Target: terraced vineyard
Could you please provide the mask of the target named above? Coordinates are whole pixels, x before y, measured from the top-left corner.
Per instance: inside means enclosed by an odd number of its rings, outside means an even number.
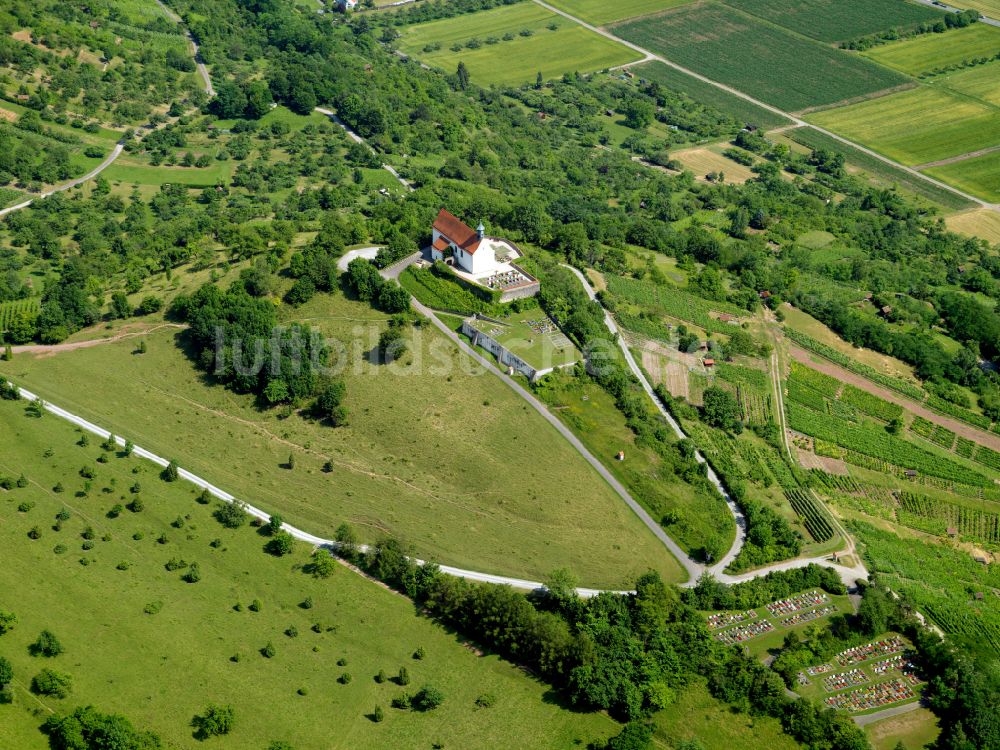
[[[983,475],[947,458],[932,453],[916,445],[888,434],[882,430],[863,425],[854,425],[830,419],[825,415],[790,400],[787,406],[790,429],[831,442],[880,462],[970,485],[989,486],[993,483]],[[884,472],[884,467],[876,469]]]
[[[945,428],[919,416],[915,416],[911,425],[911,431],[918,435],[931,441],[947,449],[951,449],[955,441],[956,436],[955,433]]]
[[[1000,542],[1000,515],[996,512],[983,509],[977,509],[910,492],[900,492],[899,497],[899,509],[896,515],[900,523],[939,535],[945,535],[949,528],[955,528],[962,537],[971,537],[977,540],[993,544]]]
[[[610,274],[607,277],[608,290],[611,294],[625,301],[660,312],[665,315],[684,321],[690,322],[706,330],[722,334],[732,333],[732,327],[712,317],[710,313],[726,313],[736,316],[746,316],[748,312],[726,302],[709,301],[681,290],[652,283]]]
[[[792,490],[786,490],[785,495],[794,511],[800,516],[807,531],[816,543],[826,542],[833,537],[834,531],[826,512],[822,509],[810,490],[796,489]]]
[[[33,318],[37,315],[40,309],[40,305],[37,298],[31,298],[27,299],[0,303],[0,332],[6,331],[14,320],[23,315]]]
[[[840,396],[840,400],[869,415],[886,422],[901,418],[904,410],[898,405],[887,401],[849,384],[845,384]]]

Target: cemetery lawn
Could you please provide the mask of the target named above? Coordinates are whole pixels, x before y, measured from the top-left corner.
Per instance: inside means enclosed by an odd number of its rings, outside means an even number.
[[[297,749],[423,747],[442,741],[447,747],[488,749],[511,744],[526,748],[570,748],[617,733],[617,725],[603,714],[570,712],[549,698],[549,687],[494,656],[480,656],[448,632],[416,614],[410,601],[339,565],[329,579],[316,579],[300,571],[311,551],[300,543],[289,556],[275,558],[261,551],[266,539],[249,526],[227,530],[211,517],[214,505],[197,504],[195,487],[184,482],[164,483],[153,463],[116,454],[105,464],[95,462],[102,450],[95,437],[86,448],[76,445],[81,433],[50,414],[38,419],[24,415],[25,402],[1,401],[0,432],[5,437],[0,473],[28,476],[30,486],[0,493],[0,543],[6,564],[0,567],[0,609],[16,613],[18,625],[0,639],[0,652],[14,664],[15,704],[0,706],[0,747],[43,750],[49,745],[37,728],[50,712],[66,712],[83,704],[126,715],[137,725],[160,733],[166,747],[195,747],[189,720],[211,703],[233,706],[236,718],[233,733],[209,743],[218,748],[261,748],[273,740],[284,740]],[[446,700],[437,710],[424,714],[390,708],[391,698],[428,684],[441,688]],[[72,676],[71,696],[63,700],[32,696],[25,687],[43,666]],[[27,648],[43,628],[54,631],[65,653],[50,660],[29,656]],[[138,480],[144,509],[107,518],[108,509],[135,497],[129,487]],[[164,564],[172,559],[198,563],[202,580],[189,584],[180,577],[190,568],[167,572]],[[413,680],[408,688],[372,679],[381,670],[392,676],[404,665]],[[85,483],[77,471],[85,464],[97,469],[88,497],[75,496]],[[477,709],[475,700],[486,693],[496,697],[494,708]],[[81,534],[88,525],[95,531],[92,550],[84,550]],[[59,532],[51,529],[62,509],[70,513]],[[386,720],[376,724],[369,717],[379,704]],[[271,659],[258,653],[269,641],[277,651]],[[419,646],[427,652],[423,661],[411,657]],[[263,603],[259,613],[247,609],[255,599]],[[33,526],[40,528],[41,539],[27,537]],[[348,685],[336,681],[345,673],[353,675]],[[51,491],[61,481],[66,492]],[[20,502],[32,507],[19,513]]]

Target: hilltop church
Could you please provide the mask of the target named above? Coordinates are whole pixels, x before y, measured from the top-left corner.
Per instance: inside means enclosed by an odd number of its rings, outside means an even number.
[[[485,229],[482,222],[475,231],[442,207],[432,227],[432,235],[431,258],[436,261],[444,261],[451,257],[453,264],[470,274],[477,276],[491,272],[497,268],[496,255],[492,239],[485,237]]]

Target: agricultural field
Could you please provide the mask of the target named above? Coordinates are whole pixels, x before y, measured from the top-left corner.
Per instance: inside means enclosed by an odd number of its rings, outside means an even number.
[[[615,28],[617,35],[656,52],[713,80],[730,85],[774,106],[790,111],[825,105],[895,87],[908,82],[905,77],[861,58],[802,37],[715,2],[702,2],[682,7],[659,16],[624,24]]]
[[[38,420],[24,415],[24,403],[1,401],[0,432],[6,437],[0,473],[26,476],[28,486],[0,492],[0,540],[6,564],[0,572],[0,609],[15,612],[18,624],[0,639],[3,655],[13,663],[15,703],[0,706],[0,747],[41,750],[50,746],[38,727],[49,711],[66,712],[81,704],[124,714],[138,726],[158,732],[167,747],[195,747],[190,721],[211,703],[234,707],[234,731],[210,743],[219,748],[256,748],[281,739],[297,749],[419,747],[493,748],[513,742],[524,748],[571,748],[617,732],[617,725],[603,714],[565,710],[548,698],[546,686],[495,656],[480,656],[453,635],[414,612],[412,602],[337,564],[329,578],[318,579],[301,572],[312,551],[299,543],[283,558],[262,551],[267,539],[248,526],[228,530],[212,517],[217,504],[200,505],[193,485],[162,482],[157,465],[117,452],[102,464],[98,437],[81,447],[81,432],[50,414]],[[440,707],[428,714],[389,708],[392,697],[429,683],[446,696]],[[43,666],[69,675],[73,685],[66,699],[31,695],[26,687]],[[52,658],[30,657],[28,647],[44,628],[53,631],[65,652]],[[374,680],[380,670],[395,677],[403,666],[409,671],[410,688]],[[488,693],[496,698],[493,708],[477,708],[476,699]],[[96,469],[92,481],[79,476],[81,464]],[[384,722],[370,718],[377,705],[384,711]],[[184,581],[197,565],[199,581]],[[268,659],[260,652],[271,644],[275,653]],[[424,659],[412,658],[422,648]]]
[[[556,567],[569,567],[588,585],[619,587],[652,566],[671,581],[683,578],[679,565],[618,497],[562,438],[499,380],[482,374],[441,335],[429,327],[411,329],[408,362],[389,367],[371,363],[364,355],[374,346],[387,318],[363,304],[327,294],[297,309],[296,318],[310,321],[324,336],[341,342],[350,425],[335,429],[298,417],[258,408],[253,400],[207,383],[178,346],[174,331],[162,330],[147,336],[148,353],[135,356],[135,342],[128,340],[43,358],[17,355],[2,372],[42,396],[204,476],[211,476],[219,486],[314,533],[329,536],[342,521],[349,521],[368,542],[388,533],[406,539],[422,557],[462,567],[540,580]],[[83,379],[96,385],[83,392],[74,385]],[[292,453],[297,459],[294,472],[283,467]],[[334,465],[331,474],[320,469],[328,459]]]
[[[943,87],[975,98],[988,104],[1000,107],[1000,61],[996,61],[983,65],[979,65],[938,78],[934,78],[932,85]]]
[[[800,34],[824,42],[836,42],[876,33],[892,28],[905,28],[942,17],[941,11],[913,3],[896,0],[841,0],[834,4],[819,0],[722,0],[725,4]]]
[[[911,76],[918,77],[924,74],[949,68],[977,58],[992,57],[1000,52],[1000,29],[980,22],[963,28],[954,29],[938,34],[927,34],[884,45],[877,46],[861,54],[873,61]]]
[[[550,4],[590,24],[599,26],[640,16],[656,13],[691,2],[693,0],[616,0],[612,3],[605,0],[553,0]]]
[[[1000,138],[1000,116],[995,107],[929,87],[915,89],[843,107],[815,113],[806,117],[809,121],[858,142],[907,165],[917,165],[964,154],[996,144]]]
[[[959,0],[955,6],[964,9],[971,9],[978,10],[981,14],[994,19],[1000,18],[1000,0]]]
[[[637,54],[623,45],[605,38],[535,4],[526,2],[471,14],[405,27],[398,42],[399,49],[431,66],[453,73],[460,61],[465,63],[473,82],[485,86],[492,84],[519,85],[534,81],[539,71],[545,79],[559,77],[568,72],[591,72],[637,60]]]
[[[954,185],[963,190],[991,202],[1000,202],[1000,150],[991,153],[925,169],[925,173]],[[1000,135],[1000,124],[996,130]],[[1000,115],[996,118],[1000,122]]]
[[[677,90],[700,102],[707,104],[742,122],[753,124],[765,130],[784,126],[792,123],[787,118],[751,102],[658,61],[653,61],[633,69],[636,74],[648,80],[657,82],[669,88]]]
[[[1000,213],[987,209],[979,209],[950,215],[945,220],[947,226],[950,230],[982,239],[991,244],[1000,244]]]

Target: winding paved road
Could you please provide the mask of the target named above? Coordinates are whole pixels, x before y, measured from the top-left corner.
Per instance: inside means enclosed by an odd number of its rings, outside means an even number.
[[[771,112],[777,114],[790,120],[798,126],[811,128],[837,141],[854,148],[872,157],[936,186],[959,196],[984,208],[1000,212],[1000,204],[994,204],[960,190],[925,174],[913,168],[901,164],[875,151],[865,147],[833,132],[817,126],[791,114],[757,99],[739,90],[711,79],[638,45],[617,36],[605,29],[593,25],[542,0],[532,0],[538,5],[554,13],[564,17],[597,34],[621,44],[643,55],[643,62],[657,61]]]
[[[742,511],[731,497],[713,468],[708,464],[700,451],[696,449],[695,456],[698,463],[706,464],[708,478],[725,500],[736,525],[736,535],[730,549],[715,565],[707,570],[717,577],[737,557],[745,542],[746,536],[746,519]],[[678,439],[688,439],[680,425],[661,403],[654,390],[635,360],[610,313],[602,308],[605,324],[620,348],[630,369],[659,412],[668,423]],[[590,300],[596,301],[596,292],[583,273],[576,268],[566,264],[561,264],[575,275],[583,286]]]
[[[182,27],[187,38],[195,61],[197,70],[203,82],[205,90],[209,97],[214,97],[216,93],[213,86],[208,70],[202,59],[200,52],[200,48],[190,31],[184,24],[183,19],[161,0],[155,0],[157,4],[170,19]]]
[[[366,147],[374,154],[378,157],[378,153],[368,144],[366,140],[354,131],[331,110],[324,108],[316,107],[315,111],[327,116],[336,124],[342,128],[348,135],[351,140]],[[414,189],[392,166],[383,162],[381,164],[382,168],[388,172],[408,191],[413,191]]]
[[[119,141],[105,159],[94,169],[82,176],[43,192],[37,197],[0,210],[0,217],[28,207],[36,200],[45,199],[53,194],[73,188],[86,182],[97,176],[113,163],[120,155],[124,148],[124,141]]]

